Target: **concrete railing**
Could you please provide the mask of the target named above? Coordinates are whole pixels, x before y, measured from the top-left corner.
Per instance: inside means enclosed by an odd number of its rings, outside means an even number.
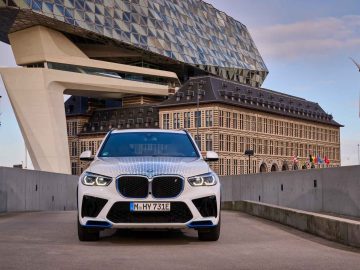
[[[0,212],[27,211],[60,210],[72,210],[76,209],[76,192],[78,177],[69,175],[36,171],[10,168],[0,167]]]
[[[222,202],[222,208],[226,210],[231,210],[240,211],[259,217],[283,224],[305,232],[310,233],[329,240],[355,247],[360,247],[360,222],[358,221],[346,219],[299,210],[250,201],[239,201],[235,202]]]
[[[221,177],[223,201],[241,201],[245,200],[258,201],[269,204],[315,212],[329,212],[360,217],[360,166],[295,171],[235,176]],[[76,189],[78,177],[69,175],[19,169],[0,167],[0,212],[17,211],[60,210],[76,210]]]
[[[268,173],[221,177],[222,189],[222,201],[241,201],[248,200],[313,212],[325,212],[360,217],[360,166],[350,166],[348,167],[318,169]]]

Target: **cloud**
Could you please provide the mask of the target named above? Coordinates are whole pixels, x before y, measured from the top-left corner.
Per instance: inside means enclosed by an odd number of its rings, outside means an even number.
[[[333,17],[328,17],[287,24],[280,24],[258,27],[250,30],[260,51],[265,58],[296,59],[304,57],[312,57],[315,55],[326,55],[338,50],[350,51],[360,47],[360,16],[354,15],[349,15],[337,18]]]

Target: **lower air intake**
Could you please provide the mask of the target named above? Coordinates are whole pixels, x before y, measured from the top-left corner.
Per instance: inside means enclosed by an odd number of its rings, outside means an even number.
[[[216,197],[214,196],[208,196],[210,197],[205,197],[197,199],[196,199],[192,201],[200,213],[203,217],[217,217],[217,204]]]
[[[130,202],[116,202],[111,208],[107,216],[107,219],[114,223],[185,223],[192,219],[192,215],[191,212],[185,203],[181,202],[171,202],[171,210],[168,212],[134,212],[130,211]]]
[[[84,217],[97,217],[107,202],[107,201],[108,200],[90,196],[84,196],[83,199],[82,203],[81,216]]]

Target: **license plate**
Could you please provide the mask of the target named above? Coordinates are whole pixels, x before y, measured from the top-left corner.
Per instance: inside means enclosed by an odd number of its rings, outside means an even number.
[[[171,205],[170,207],[170,202],[131,202],[130,205],[130,211],[133,212],[166,212],[170,211]]]

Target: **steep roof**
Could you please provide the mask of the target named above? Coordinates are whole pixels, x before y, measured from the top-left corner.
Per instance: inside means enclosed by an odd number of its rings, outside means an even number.
[[[326,113],[318,103],[312,102],[302,98],[263,88],[257,88],[211,76],[193,77],[181,87],[176,94],[160,104],[159,108],[188,105],[193,105],[197,103],[197,92],[199,88],[199,104],[210,103],[221,103],[240,107],[269,113],[322,123],[340,127],[343,126],[334,120],[332,115]]]

